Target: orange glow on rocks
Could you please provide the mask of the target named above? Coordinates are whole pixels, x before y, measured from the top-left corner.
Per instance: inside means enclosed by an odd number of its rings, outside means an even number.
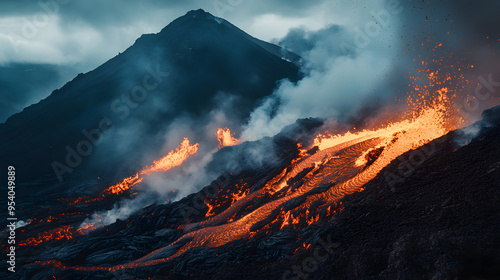
[[[19,243],[19,246],[36,246],[42,243],[54,240],[60,240],[64,239],[68,240],[72,239],[74,235],[72,229],[73,231],[73,227],[69,226],[61,226],[63,227],[56,228],[52,230],[38,234],[36,237],[31,237],[26,240]]]

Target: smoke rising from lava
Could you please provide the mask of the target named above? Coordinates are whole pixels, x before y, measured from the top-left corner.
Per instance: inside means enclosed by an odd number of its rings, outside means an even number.
[[[399,10],[392,7],[387,7],[382,1],[370,6],[373,10],[366,9],[361,11],[361,16],[348,26],[331,25],[317,31],[311,31],[300,28],[293,29],[282,39],[277,42],[284,47],[288,47],[297,52],[303,57],[306,77],[296,84],[284,80],[275,93],[253,112],[249,123],[245,128],[242,138],[246,140],[267,136],[264,127],[269,127],[278,130],[299,118],[311,117],[330,118],[345,122],[355,117],[370,99],[384,100],[389,96],[393,96],[387,76],[391,74],[392,64],[395,55],[390,46],[390,38],[395,32],[395,25]],[[378,30],[377,34],[366,33],[374,23],[370,12],[388,15],[385,24],[376,26]]]

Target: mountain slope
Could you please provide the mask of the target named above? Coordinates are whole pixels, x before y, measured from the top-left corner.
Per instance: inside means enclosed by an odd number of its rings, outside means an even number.
[[[173,279],[416,279],[498,279],[500,259],[500,218],[499,213],[500,150],[497,144],[500,139],[500,106],[483,113],[484,120],[474,125],[480,131],[467,146],[458,146],[457,142],[469,137],[466,130],[452,132],[416,150],[403,154],[382,170],[378,176],[363,186],[364,190],[344,197],[332,204],[336,212],[323,212],[312,223],[308,214],[319,210],[320,201],[293,217],[299,220],[288,224],[270,214],[263,224],[252,228],[253,236],[218,245],[210,234],[212,230],[244,220],[274,199],[281,198],[286,190],[269,195],[255,196],[268,180],[289,164],[299,154],[294,141],[306,141],[322,122],[315,120],[300,121],[273,138],[247,143],[221,151],[215,155],[215,161],[226,158],[226,154],[236,153],[244,163],[246,153],[254,151],[256,146],[262,146],[262,151],[271,154],[278,160],[272,165],[255,169],[248,166],[238,171],[232,170],[198,193],[171,204],[149,206],[124,221],[119,220],[107,227],[69,240],[50,240],[45,245],[22,249],[19,261],[25,279],[54,275],[59,279],[82,279],[89,277],[107,279],[132,277],[142,279],[167,277]],[[300,207],[308,196],[327,191],[332,186],[326,185],[306,193],[299,199],[291,200],[278,208],[279,212]],[[234,201],[235,194],[240,193],[250,187],[251,204],[242,205]],[[310,182],[308,174],[298,174],[289,183],[296,189]],[[197,231],[205,234],[205,245],[182,248],[197,238]],[[416,164],[410,159],[417,153],[425,157]],[[240,209],[226,215],[225,211],[238,205]],[[209,204],[219,205],[213,214]],[[352,146],[340,154],[349,155]],[[221,187],[215,195],[210,195],[217,186]],[[25,238],[31,234],[25,231],[20,237]],[[229,237],[234,231],[221,232]],[[198,201],[208,198],[207,205]]]
[[[296,65],[282,58],[280,48],[253,38],[227,22],[201,10],[190,12],[170,24],[157,34],[142,35],[130,48],[91,72],[79,75],[60,89],[54,91],[51,96],[11,117],[4,124],[0,124],[0,163],[17,166],[19,179],[26,179],[54,173],[53,163],[57,162],[62,179],[79,174],[89,174],[93,177],[115,175],[119,171],[129,172],[137,168],[146,155],[157,155],[167,136],[172,134],[172,126],[193,126],[193,130],[202,130],[211,120],[211,113],[217,111],[223,112],[229,124],[241,125],[258,102],[273,91],[278,81],[285,78],[294,81],[299,80],[299,70]],[[98,139],[96,129],[104,131],[103,142],[93,146],[87,156],[88,147],[77,146],[83,142]],[[78,152],[83,151],[80,162],[71,157],[71,150]],[[203,135],[192,135],[192,141],[200,141]]]

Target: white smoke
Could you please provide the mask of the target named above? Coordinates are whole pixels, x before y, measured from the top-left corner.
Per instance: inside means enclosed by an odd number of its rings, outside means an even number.
[[[205,166],[212,160],[212,156],[214,151],[205,154],[204,156],[197,160],[192,162],[181,168],[177,168],[171,172],[155,174],[147,177],[143,183],[142,183],[147,190],[155,192],[160,197],[164,197],[173,201],[180,199],[194,192],[198,191],[203,187],[208,185],[215,178],[206,173]]]
[[[29,224],[31,220],[28,220],[26,221],[21,220],[15,223],[15,228],[18,229],[23,227]]]
[[[153,203],[150,197],[144,195],[140,195],[133,199],[129,199],[123,200],[119,202],[114,205],[113,209],[104,211],[100,211],[96,212],[89,218],[85,219],[83,223],[80,226],[80,228],[84,228],[90,225],[94,228],[98,228],[106,226],[115,223],[118,219],[122,220],[126,220],[131,214],[135,213]]]
[[[101,211],[96,212],[82,223],[80,227],[85,227],[94,223],[96,227],[102,227],[115,223],[118,219],[124,220],[140,210],[154,203],[169,203],[183,198],[190,194],[198,191],[209,184],[220,174],[209,174],[204,167],[212,160],[212,155],[218,151],[216,135],[217,129],[221,127],[236,127],[225,113],[232,106],[235,96],[230,94],[219,93],[217,99],[217,108],[211,111],[207,120],[203,124],[199,124],[198,119],[187,116],[182,116],[176,119],[165,131],[160,137],[161,141],[165,143],[160,150],[152,154],[145,155],[141,164],[145,166],[174,150],[185,137],[189,139],[191,144],[200,143],[198,152],[190,157],[180,166],[175,167],[166,172],[154,173],[146,177],[136,189],[141,194],[132,199],[125,199],[115,204],[111,210]],[[135,124],[128,127],[132,134],[142,129],[141,124]]]
[[[296,52],[304,58],[307,71],[305,78],[296,84],[284,80],[273,95],[264,101],[262,105],[254,110],[243,133],[243,140],[255,140],[279,130],[299,118],[313,117],[330,118],[344,120],[354,117],[363,107],[368,98],[381,99],[390,94],[394,94],[389,86],[389,78],[395,56],[395,52],[391,48],[391,39],[395,33],[398,9],[394,10],[389,9],[382,1],[376,1],[367,10],[360,9],[359,18],[351,21],[347,26],[331,25],[315,32],[299,28],[291,29],[287,36],[278,41],[282,46]]]
[[[474,139],[478,136],[481,131],[481,125],[477,124],[475,124],[464,128],[459,131],[459,136],[455,137],[454,140],[455,144],[456,144],[460,147],[466,146],[467,145],[471,143],[473,139]]]

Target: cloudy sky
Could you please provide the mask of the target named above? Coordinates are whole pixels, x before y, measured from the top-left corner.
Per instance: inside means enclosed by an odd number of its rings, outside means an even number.
[[[352,20],[339,10],[338,15],[331,14],[325,7],[330,5],[323,1],[274,1],[224,0],[206,1],[182,0],[160,1],[112,1],[50,0],[37,2],[36,1],[21,1],[1,2],[0,39],[1,44],[0,63],[20,62],[58,64],[82,64],[95,67],[104,62],[112,56],[130,46],[141,34],[158,32],[170,22],[190,10],[202,8],[213,14],[227,19],[252,35],[265,40],[283,37],[289,28],[302,25],[312,29],[318,29],[330,23],[345,23]],[[338,5],[345,10],[346,6]]]
[[[332,26],[339,26],[347,44],[363,43],[356,32],[365,29],[366,25],[375,20],[374,12],[390,11],[390,22],[375,36],[369,38],[368,47],[362,46],[393,62],[400,53],[399,47],[424,35],[452,33],[446,40],[460,48],[466,46],[490,52],[485,45],[498,47],[497,14],[499,1],[491,0],[475,1],[471,4],[464,0],[427,1],[395,0],[353,1],[343,0],[191,0],[146,0],[142,1],[122,0],[39,0],[0,1],[0,122],[4,121],[7,116],[47,96],[52,90],[61,86],[79,73],[90,71],[133,44],[137,38],[146,33],[157,33],[170,22],[190,10],[201,8],[217,16],[223,17],[253,36],[267,41],[291,43],[294,37],[288,36],[286,41],[281,40],[293,27],[299,38],[313,38],[317,31],[327,34]],[[325,60],[321,56],[332,54],[328,50],[324,52],[315,53],[319,61]],[[402,8],[402,12],[392,12],[393,7]],[[472,35],[476,46],[470,42]]]

